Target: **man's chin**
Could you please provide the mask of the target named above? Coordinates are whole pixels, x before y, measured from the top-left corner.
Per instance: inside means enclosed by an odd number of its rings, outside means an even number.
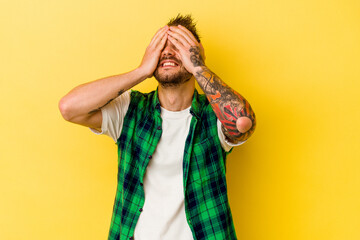
[[[179,72],[175,73],[169,73],[163,72],[159,73],[158,69],[154,74],[155,79],[159,82],[159,84],[163,86],[164,87],[175,87],[180,85],[190,80],[192,74],[186,71]]]
[[[191,79],[191,76],[184,78],[156,78],[155,76],[156,79],[162,87],[176,87],[181,85],[187,82]]]

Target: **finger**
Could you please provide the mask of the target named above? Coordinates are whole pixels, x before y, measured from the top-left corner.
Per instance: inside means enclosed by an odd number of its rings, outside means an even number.
[[[190,31],[185,27],[181,25],[178,25],[178,27],[184,31],[187,35],[187,36],[193,40],[194,42],[198,43],[197,39],[195,37],[192,33],[191,31]]]
[[[149,45],[149,47],[151,47],[153,49],[158,49],[159,47],[163,48],[165,46],[161,46],[163,41],[165,40],[163,39],[167,39],[167,35],[169,35],[165,32],[163,33],[156,38],[152,44],[153,45]]]
[[[156,45],[163,35],[168,29],[168,26],[167,25],[165,26],[158,31],[154,36],[149,45],[154,45],[154,44]]]
[[[152,38],[152,40],[156,38],[159,34],[165,30],[167,25],[166,25],[162,27],[157,30],[157,31]]]
[[[186,39],[186,41],[189,45],[193,46],[191,45],[197,44],[197,41],[194,42],[193,39],[190,38],[186,32],[178,27],[172,27],[174,26],[170,27],[170,30],[178,35],[175,36],[182,36],[183,39]]]
[[[167,40],[168,36],[167,32],[165,32],[160,40],[161,41],[157,44],[156,48],[161,51],[165,46],[165,44]]]
[[[183,45],[173,37],[170,35],[168,35],[168,39],[172,42],[170,43],[173,43],[176,48],[176,49],[181,50],[179,49],[184,49]]]
[[[149,45],[153,43],[154,39],[158,36],[158,34],[165,28],[163,27],[159,29],[158,30],[154,35],[151,40]]]
[[[168,34],[172,37],[174,38],[184,46],[188,48],[188,47],[192,46],[191,45],[184,36],[176,32],[172,31],[168,31]]]
[[[151,41],[149,45],[155,44],[153,43],[159,39],[159,35],[163,35],[161,34],[165,32],[168,30],[168,26],[166,24],[165,26],[161,28],[156,32]]]

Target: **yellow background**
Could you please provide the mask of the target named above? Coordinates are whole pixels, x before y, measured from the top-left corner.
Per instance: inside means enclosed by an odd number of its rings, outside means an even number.
[[[280,0],[168,1],[32,0],[0,0],[0,90],[1,117],[0,186],[0,239],[8,240],[19,239],[107,239],[116,187],[117,160],[116,147],[111,138],[93,135],[87,128],[63,121],[58,109],[58,100],[72,88],[82,83],[132,70],[139,65],[145,49],[156,30],[178,13],[192,13],[196,19],[207,57],[207,66],[216,73],[250,102],[257,116],[257,129],[247,143],[235,149],[228,159],[228,176],[229,196],[238,238],[247,240],[360,240],[360,133],[359,129],[360,51],[360,2],[356,0],[312,0],[292,1]],[[156,87],[156,80],[150,79],[137,86],[138,90],[149,91]]]

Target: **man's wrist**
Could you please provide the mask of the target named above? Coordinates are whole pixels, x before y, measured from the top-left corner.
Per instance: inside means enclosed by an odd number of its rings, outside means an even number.
[[[150,77],[148,73],[143,70],[143,69],[139,67],[133,70],[134,74],[136,74],[137,78],[141,81],[143,81]]]
[[[197,66],[193,68],[192,74],[196,77],[197,73],[202,72],[208,68],[204,65],[200,66]]]

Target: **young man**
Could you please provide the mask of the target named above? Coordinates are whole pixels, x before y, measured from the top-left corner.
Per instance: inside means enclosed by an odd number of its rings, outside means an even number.
[[[237,239],[228,200],[225,172],[226,164],[225,160],[232,147],[239,145],[248,139],[255,129],[255,115],[247,101],[227,85],[204,64],[204,51],[191,16],[178,16],[156,32],[146,50],[140,66],[134,70],[123,74],[108,77],[78,86],[61,99],[59,107],[64,118],[68,121],[89,127],[96,133],[110,135],[118,145],[118,183],[109,235],[109,239],[128,239],[145,240],[174,239],[178,240],[201,239]],[[128,90],[153,75],[159,83],[157,90],[146,94]],[[199,95],[194,87],[196,80],[205,94]]]

